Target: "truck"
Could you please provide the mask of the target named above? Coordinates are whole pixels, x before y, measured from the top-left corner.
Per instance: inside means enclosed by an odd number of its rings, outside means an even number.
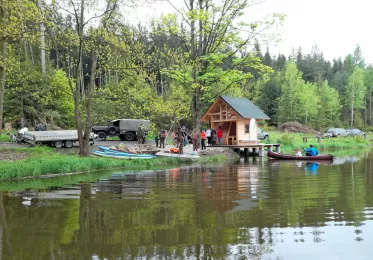
[[[41,144],[47,144],[56,148],[60,148],[64,147],[69,148],[73,147],[73,144],[78,141],[78,134],[77,130],[59,130],[55,131],[34,131],[20,132],[19,134],[23,142],[28,143],[32,145]],[[97,137],[98,136],[91,132],[90,140],[94,142]]]
[[[106,140],[107,136],[119,136],[121,141],[136,141],[138,138],[137,133],[138,129],[142,124],[145,130],[149,130],[150,126],[150,120],[134,119],[116,119],[111,121],[106,125],[96,126],[92,126],[92,132],[98,135],[98,140],[102,140],[102,141]]]

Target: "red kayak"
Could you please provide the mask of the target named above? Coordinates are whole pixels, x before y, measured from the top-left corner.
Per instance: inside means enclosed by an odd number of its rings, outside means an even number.
[[[334,159],[333,155],[329,154],[313,156],[300,156],[285,154],[278,153],[270,151],[267,154],[268,157],[276,159],[289,160],[332,160]]]

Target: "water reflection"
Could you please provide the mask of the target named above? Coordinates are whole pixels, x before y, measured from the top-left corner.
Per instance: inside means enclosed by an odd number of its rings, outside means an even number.
[[[318,174],[317,173],[317,171],[319,167],[319,164],[315,162],[306,162],[305,168],[304,168],[306,172],[312,175]]]
[[[372,245],[373,236],[372,155],[368,155],[357,160],[336,165],[316,162],[301,162],[267,161],[260,158],[247,160],[235,165],[204,167],[184,167],[167,170],[125,174],[119,172],[95,182],[41,190],[28,190],[20,192],[0,193],[0,259],[130,259],[134,258],[177,259],[198,259],[203,258],[226,259],[322,259],[368,259],[373,252]],[[30,205],[24,205],[25,198],[30,198]]]

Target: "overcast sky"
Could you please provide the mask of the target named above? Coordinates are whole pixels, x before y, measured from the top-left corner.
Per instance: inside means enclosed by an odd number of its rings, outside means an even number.
[[[246,14],[249,21],[254,17],[254,20],[272,13],[282,13],[288,16],[281,31],[281,42],[276,46],[270,46],[272,54],[276,54],[280,52],[288,55],[293,48],[301,47],[304,52],[309,53],[313,45],[317,44],[324,53],[325,58],[332,60],[333,58],[344,57],[348,54],[353,52],[356,45],[360,43],[366,63],[373,63],[373,38],[372,33],[373,17],[372,13],[373,7],[373,0],[356,0],[352,1],[342,0],[266,0],[261,4],[250,8],[250,13]],[[136,9],[136,16],[143,22],[163,14],[174,12],[173,8],[165,2],[149,5]],[[183,0],[172,0],[175,5],[182,5]]]

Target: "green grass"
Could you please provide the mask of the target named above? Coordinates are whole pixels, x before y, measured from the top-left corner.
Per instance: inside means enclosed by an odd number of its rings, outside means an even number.
[[[10,142],[12,141],[8,136],[6,132],[0,132],[0,142]]]
[[[292,133],[270,132],[270,138],[267,140],[265,140],[265,143],[281,143],[281,151],[284,153],[295,153],[295,150],[298,149],[308,148],[309,144],[313,144],[318,150],[332,150],[354,148],[360,148],[367,147],[371,144],[371,140],[369,137],[365,139],[359,136],[355,137],[343,137],[326,139],[322,139],[321,143],[317,143],[317,138],[313,134]],[[308,143],[303,142],[303,137],[308,137]]]
[[[5,150],[13,152],[26,152],[31,156],[27,159],[12,162],[4,161],[0,161],[0,180],[16,178],[31,177],[36,177],[44,175],[84,172],[90,172],[102,170],[119,169],[142,169],[157,168],[169,165],[191,164],[195,162],[189,159],[171,158],[157,158],[153,160],[120,160],[109,158],[103,158],[94,156],[86,157],[80,157],[74,154],[62,154],[50,147],[40,146],[42,147],[26,148],[1,148],[0,152]],[[210,157],[202,158],[196,163],[214,163],[227,161],[224,156],[214,156]]]

